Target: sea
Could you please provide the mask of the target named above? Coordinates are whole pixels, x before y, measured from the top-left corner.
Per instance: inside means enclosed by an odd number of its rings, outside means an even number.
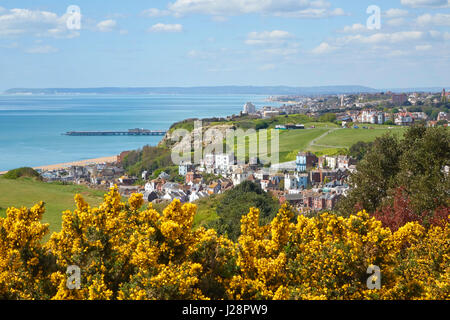
[[[123,151],[139,149],[146,145],[157,145],[163,137],[159,136],[91,136],[83,137],[62,135],[69,131],[125,131],[136,128],[155,130],[168,130],[173,123],[189,118],[223,117],[239,113],[246,102],[251,102],[258,108],[265,106],[277,106],[277,103],[267,101],[268,96],[256,95],[197,95],[32,95],[0,95],[0,172],[26,166],[35,167],[116,155]]]

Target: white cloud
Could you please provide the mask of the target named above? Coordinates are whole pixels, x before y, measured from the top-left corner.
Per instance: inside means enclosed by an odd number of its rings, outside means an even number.
[[[154,25],[147,31],[152,32],[182,32],[183,30],[183,26],[180,24],[167,24],[159,23]]]
[[[110,20],[105,20],[98,23],[97,26],[97,30],[101,32],[110,32],[114,30],[117,25],[117,23],[115,20],[109,19]]]
[[[345,15],[344,9],[338,8],[331,8],[331,3],[324,0],[176,0],[175,2],[168,5],[168,10],[175,16],[181,16],[189,14],[205,14],[217,17],[221,17],[233,15],[250,14],[259,14],[280,16],[300,18],[319,18]],[[168,14],[167,10],[151,9],[150,14],[158,14],[161,12]]]
[[[268,49],[263,50],[263,53],[269,55],[288,56],[298,54],[299,52],[299,50],[295,48],[272,48]]]
[[[440,13],[432,15],[427,13],[422,15],[417,18],[417,23],[422,26],[430,25],[441,26],[450,26],[450,14],[442,14]]]
[[[428,44],[424,45],[416,45],[415,48],[417,51],[427,51],[432,49],[432,46]]]
[[[249,33],[247,39],[245,43],[249,45],[274,45],[284,43],[288,38],[293,38],[292,34],[286,31],[280,30],[272,30],[274,31],[253,32]]]
[[[346,26],[341,30],[339,31],[346,33],[357,33],[367,31],[369,30],[366,26],[358,23],[350,26]]]
[[[0,13],[4,11],[6,11],[6,9],[0,6]]]
[[[401,0],[401,4],[405,6],[416,8],[421,7],[428,7],[435,8],[450,7],[450,0]]]
[[[388,51],[386,54],[386,56],[391,57],[401,57],[406,56],[410,53],[409,51],[401,50],[391,50],[393,51]]]
[[[385,13],[385,17],[390,18],[395,18],[404,17],[408,15],[410,13],[406,10],[393,8],[388,10]]]
[[[43,54],[54,53],[59,51],[58,49],[53,47],[49,45],[45,45],[43,46],[39,46],[31,48],[26,50],[27,53],[34,54]]]
[[[152,8],[145,10],[141,14],[149,17],[161,17],[170,15],[172,13],[168,10],[162,10],[155,8]]]
[[[426,35],[426,32],[416,31],[400,31],[402,32],[384,33],[378,33],[371,35],[367,36],[359,35],[344,37],[338,39],[338,43],[342,43],[343,44],[347,43],[356,42],[367,44],[372,44],[395,43],[411,41],[423,39]]]
[[[386,21],[386,24],[391,27],[397,27],[405,25],[408,21],[404,18],[400,17],[398,18],[393,18]]]
[[[266,64],[261,66],[260,65],[259,70],[264,71],[268,71],[273,70],[277,67],[273,64]]]
[[[322,42],[321,44],[312,50],[312,53],[315,54],[324,54],[329,53],[337,49],[326,42]]]
[[[19,36],[28,34],[40,37],[53,37],[57,38],[61,37],[68,38],[75,37],[79,35],[78,31],[68,30],[67,27],[67,21],[70,15],[66,14],[59,16],[53,12],[25,9],[13,9],[9,10],[3,10],[0,14],[0,36]]]

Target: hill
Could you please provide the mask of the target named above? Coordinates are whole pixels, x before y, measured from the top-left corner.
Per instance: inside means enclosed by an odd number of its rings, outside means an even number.
[[[329,86],[307,87],[273,86],[229,86],[175,87],[114,87],[92,88],[13,88],[5,91],[5,94],[44,94],[48,95],[61,94],[239,94],[284,95],[311,95],[334,94],[369,93],[379,92],[379,90],[367,87],[347,85],[348,86]]]
[[[15,207],[19,208],[24,206],[29,207],[42,200],[46,203],[46,212],[44,213],[43,220],[44,223],[50,223],[50,231],[55,232],[59,231],[61,227],[61,220],[62,212],[68,209],[75,209],[74,197],[77,193],[82,194],[88,201],[91,205],[96,205],[102,202],[104,191],[90,189],[84,186],[74,185],[65,185],[54,183],[47,183],[35,180],[31,178],[21,178],[13,180],[0,177],[0,217],[5,217],[7,207]]]

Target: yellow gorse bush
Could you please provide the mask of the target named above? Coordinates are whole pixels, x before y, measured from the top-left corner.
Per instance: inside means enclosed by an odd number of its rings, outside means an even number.
[[[133,194],[127,202],[123,202],[115,186],[105,195],[103,203],[97,207],[90,207],[79,194],[75,198],[76,210],[63,212],[61,231],[52,235],[47,243],[42,243],[49,226],[39,223],[45,210],[42,202],[31,208],[8,208],[6,218],[0,220],[0,299],[373,299],[449,299],[450,287],[450,225],[426,229],[417,223],[409,223],[393,233],[363,211],[347,218],[325,213],[312,218],[295,216],[287,205],[283,206],[270,224],[261,227],[259,220],[259,209],[251,208],[241,221],[241,235],[236,243],[212,229],[192,228],[197,206],[190,204],[182,204],[176,199],[160,214],[149,205],[145,209],[142,194]],[[381,288],[370,290],[366,285],[368,265],[377,265],[381,270]],[[72,290],[67,287],[67,266],[78,266],[81,271],[81,288]]]

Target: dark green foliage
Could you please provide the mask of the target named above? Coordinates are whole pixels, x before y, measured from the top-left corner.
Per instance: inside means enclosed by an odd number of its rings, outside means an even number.
[[[373,143],[371,142],[367,142],[359,141],[350,147],[349,151],[349,155],[358,160],[358,161],[362,160],[365,155],[370,148],[372,147]]]
[[[391,188],[395,186],[395,182],[394,177],[399,173],[399,161],[401,153],[400,144],[398,138],[391,135],[384,135],[383,137],[376,139],[372,147],[358,164],[357,171],[350,179],[350,183],[352,190],[347,198],[343,199],[340,204],[340,207],[349,213],[353,213],[355,205],[358,205],[370,212],[374,212],[378,208],[382,201],[387,195],[387,191]]]
[[[319,121],[322,122],[335,122],[336,120],[336,114],[332,113],[327,113],[319,117]]]
[[[145,146],[141,149],[132,151],[127,155],[123,161],[123,167],[127,170],[129,174],[133,175],[138,176],[144,171],[154,172],[158,169],[164,169],[173,165],[171,158],[171,152],[169,148],[161,147]]]
[[[24,177],[41,179],[40,178],[40,176],[38,172],[32,168],[28,167],[21,167],[23,168],[14,169],[9,171],[5,174],[3,176],[4,178],[9,179],[16,179]]]
[[[224,195],[223,199],[218,204],[216,211],[219,218],[209,224],[221,234],[227,234],[229,238],[235,240],[239,237],[240,233],[241,220],[242,216],[248,213],[250,207],[254,207],[260,209],[260,220],[262,224],[267,224],[274,218],[279,208],[279,204],[277,200],[273,198],[270,194],[263,191],[259,185],[249,181],[245,181],[231,190],[227,191]]]
[[[447,128],[436,128],[412,127],[405,135],[403,146],[403,152],[400,163],[401,171],[397,178],[399,185],[404,186],[411,203],[412,208],[417,212],[431,211],[440,206],[448,207],[450,196],[450,180],[448,175],[443,170],[446,165],[450,165],[450,136]]]
[[[450,136],[447,128],[426,128],[422,126],[412,126],[405,134],[403,139],[388,135],[378,138],[357,166],[357,172],[350,179],[351,190],[348,196],[339,203],[339,212],[349,214],[361,209],[365,209],[369,212],[373,213],[384,206],[392,203],[395,192],[399,187],[403,189],[410,202],[411,207],[415,214],[422,215],[440,208],[448,208],[450,204],[450,181],[449,176],[443,169],[450,164]]]

